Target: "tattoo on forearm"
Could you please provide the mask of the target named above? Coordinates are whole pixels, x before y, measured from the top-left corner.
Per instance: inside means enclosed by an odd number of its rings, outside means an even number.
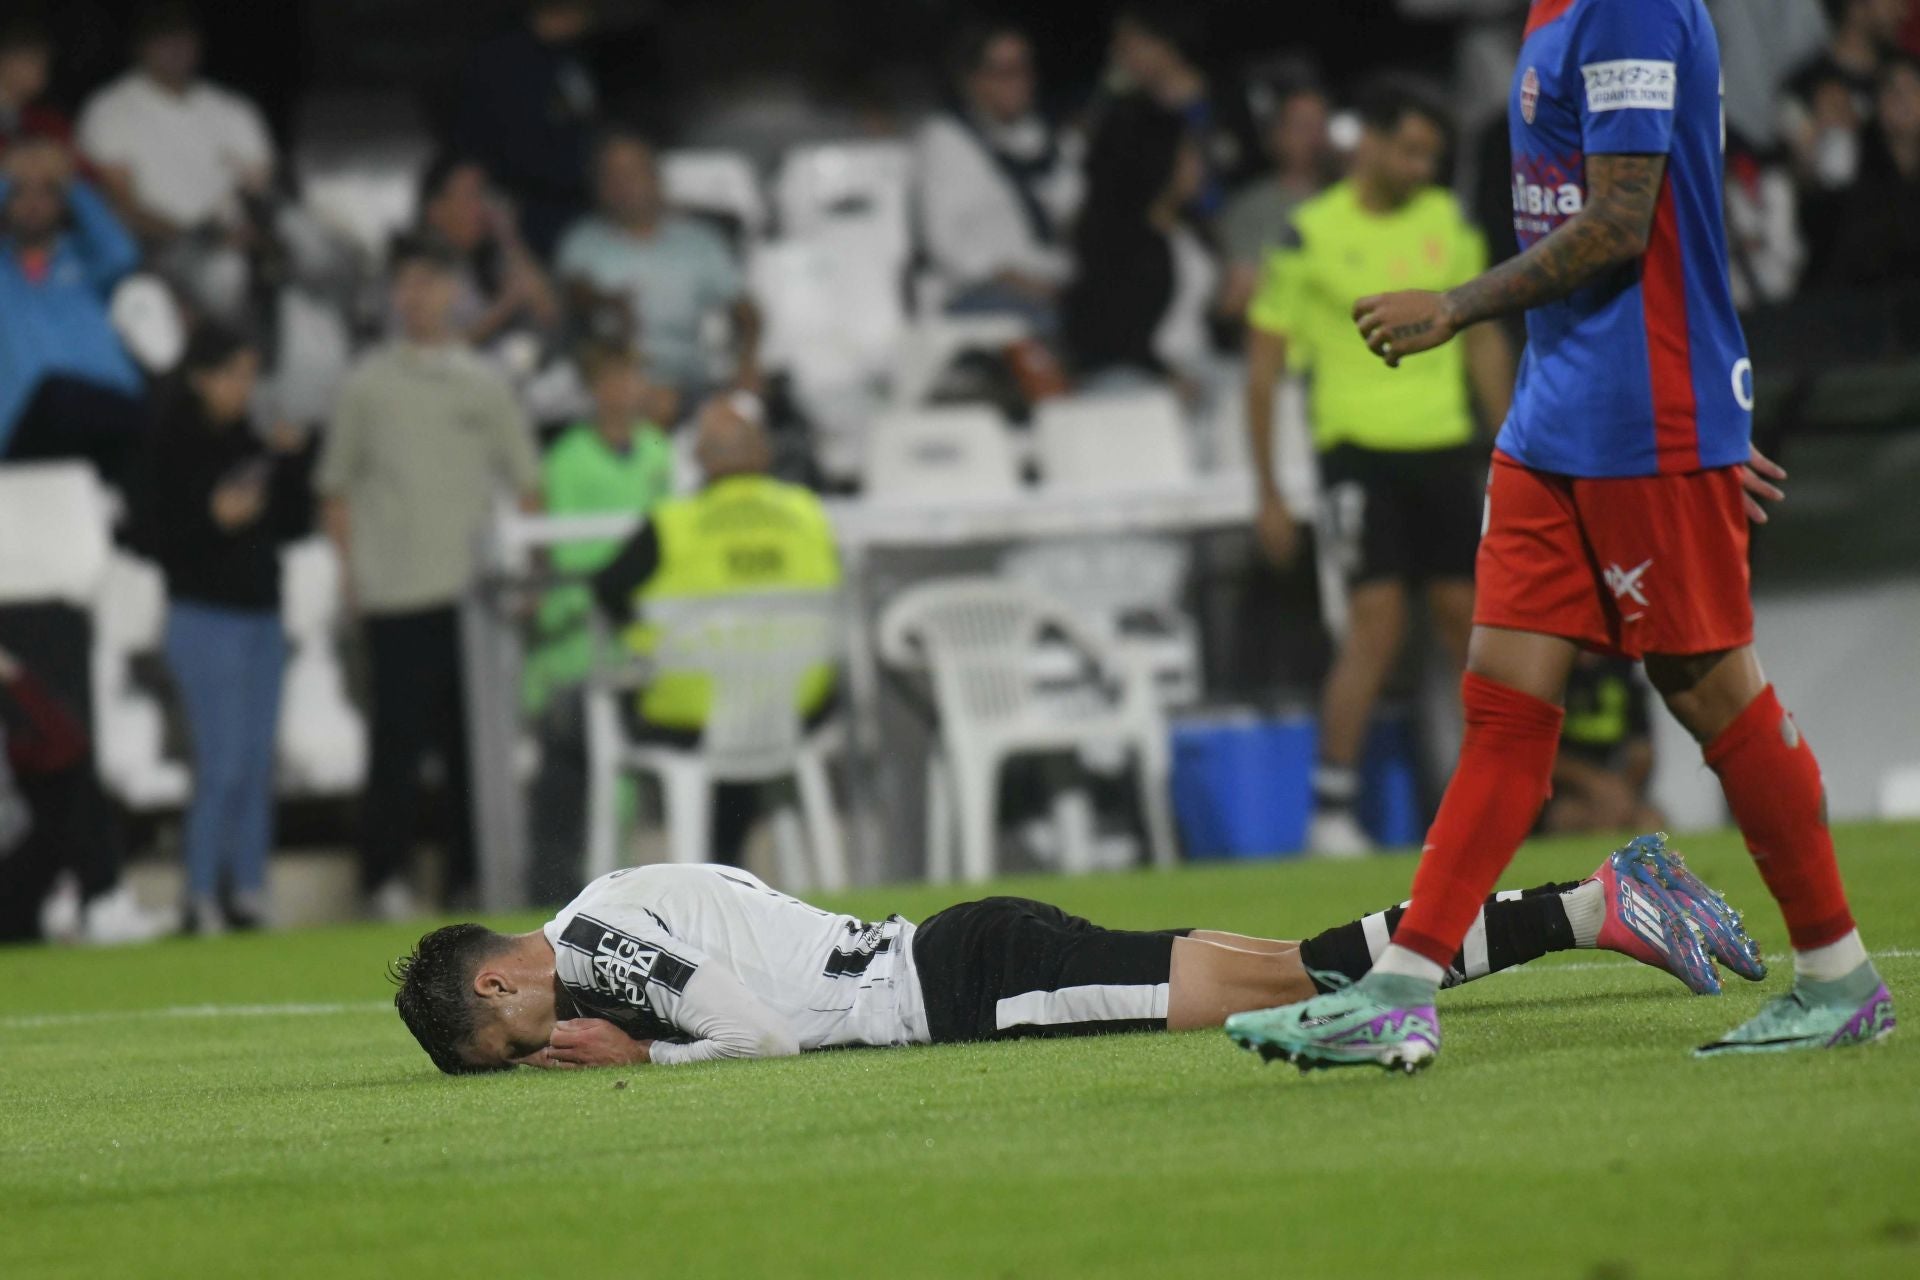
[[[1588,192],[1586,205],[1572,219],[1522,253],[1451,291],[1448,296],[1459,327],[1526,310],[1563,297],[1617,265],[1637,259],[1644,251],[1665,171],[1665,155],[1590,155],[1586,169]]]

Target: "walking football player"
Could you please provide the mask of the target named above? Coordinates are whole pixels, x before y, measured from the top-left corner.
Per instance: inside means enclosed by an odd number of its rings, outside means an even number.
[[[1704,0],[1533,0],[1509,102],[1515,220],[1523,253],[1448,293],[1396,292],[1357,300],[1353,316],[1367,345],[1390,365],[1443,344],[1469,326],[1524,309],[1530,339],[1490,476],[1464,700],[1467,728],[1456,770],[1427,839],[1409,907],[1380,962],[1354,987],[1228,1021],[1228,1032],[1244,1046],[1310,1066],[1368,1063],[1411,1070],[1430,1062],[1441,1045],[1433,995],[1477,908],[1531,828],[1547,795],[1562,715],[1558,700],[1580,647],[1643,658],[1652,685],[1701,744],[1764,880],[1786,919],[1795,957],[1794,989],[1698,1052],[1709,1055],[1866,1044],[1893,1030],[1893,1002],[1856,932],[1835,860],[1816,757],[1768,683],[1752,646],[1747,524],[1783,473],[1751,449],[1752,372],[1730,295],[1722,206],[1723,134],[1719,48]],[[1677,870],[1664,876],[1682,897],[1696,890]]]

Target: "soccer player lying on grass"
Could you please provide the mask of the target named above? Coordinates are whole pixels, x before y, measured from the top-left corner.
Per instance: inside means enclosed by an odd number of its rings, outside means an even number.
[[[874,924],[810,906],[731,866],[680,864],[620,870],[597,879],[540,931],[507,936],[470,922],[436,929],[393,967],[397,1009],[433,1062],[449,1075],[500,1070],[519,1064],[557,1068],[777,1056],[846,1045],[881,1046],[1218,1026],[1231,1014],[1310,996],[1361,978],[1386,946],[1403,908],[1394,907],[1296,943],[1204,930],[1129,931],[1104,929],[1045,903],[1003,896],[952,906],[915,925],[896,914]],[[1724,899],[1676,895],[1660,877],[1657,837],[1646,837],[1611,855],[1587,880],[1502,893],[1486,901],[1448,977],[1452,986],[1555,952],[1585,947],[1614,951],[1667,971],[1698,993],[1718,993],[1714,957],[1747,978],[1764,976],[1758,953]]]

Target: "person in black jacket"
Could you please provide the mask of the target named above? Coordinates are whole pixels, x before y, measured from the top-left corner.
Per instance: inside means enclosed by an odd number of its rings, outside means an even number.
[[[262,925],[266,858],[273,839],[275,740],[287,643],[281,626],[279,546],[311,526],[311,502],[301,441],[282,427],[270,442],[256,433],[247,419],[260,356],[246,338],[209,326],[192,335],[155,441],[145,511],[146,543],[166,575],[169,603],[165,653],[183,704],[192,744],[194,790],[185,831],[189,928],[203,934]],[[224,873],[228,897],[220,901]]]

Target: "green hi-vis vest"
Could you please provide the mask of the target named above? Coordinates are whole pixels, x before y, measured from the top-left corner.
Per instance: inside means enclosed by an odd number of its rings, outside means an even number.
[[[645,656],[655,645],[655,629],[644,622],[648,602],[693,599],[780,590],[837,589],[842,579],[832,528],[819,499],[809,490],[764,476],[733,476],[718,481],[694,497],[669,499],[656,507],[650,517],[659,544],[660,566],[635,595],[637,624],[625,633],[630,648]],[[711,681],[704,675],[665,673],[642,692],[640,706],[644,720],[667,728],[694,729],[704,726],[711,703]],[[829,665],[809,671],[798,692],[798,709],[804,714],[817,710],[830,695],[836,672]]]

